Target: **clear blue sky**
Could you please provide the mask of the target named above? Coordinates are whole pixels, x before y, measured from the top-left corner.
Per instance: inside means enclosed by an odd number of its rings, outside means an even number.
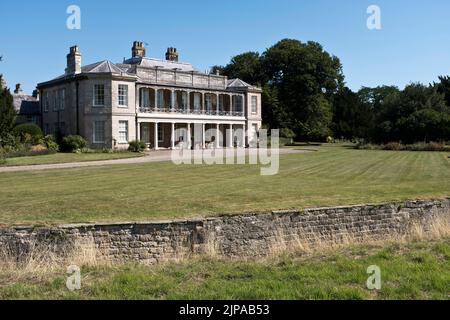
[[[48,80],[63,73],[68,49],[71,45],[78,44],[83,55],[83,64],[107,59],[117,63],[130,56],[130,48],[133,40],[141,40],[148,43],[147,56],[163,58],[167,46],[178,47],[181,60],[193,63],[197,69],[204,70],[215,64],[226,64],[232,56],[248,50],[261,52],[282,38],[294,38],[304,41],[313,40],[321,43],[327,51],[339,57],[343,64],[347,85],[356,90],[363,86],[375,86],[385,84],[403,86],[412,81],[428,83],[436,80],[438,75],[450,74],[450,0],[372,0],[229,0],[115,1],[100,0],[38,1],[7,0],[0,3],[0,55],[4,55],[0,67],[0,72],[5,75],[9,87],[13,87],[15,83],[21,82],[26,92],[31,92],[37,83]],[[66,25],[66,8],[73,3],[81,7],[82,14],[81,30],[67,30]],[[371,3],[381,7],[382,31],[369,31],[366,26],[367,15],[366,10]]]

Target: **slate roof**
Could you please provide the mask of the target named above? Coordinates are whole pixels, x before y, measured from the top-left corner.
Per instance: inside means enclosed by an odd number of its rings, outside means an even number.
[[[84,66],[81,69],[82,73],[101,73],[120,74],[125,72],[125,71],[117,66],[113,63],[107,60],[105,60],[96,63]]]
[[[13,104],[16,111],[21,115],[35,115],[40,114],[40,110],[39,101],[35,98],[33,96],[22,94],[14,94],[13,97]]]
[[[152,58],[142,57],[135,57],[124,61],[124,64],[137,65],[148,68],[153,68],[158,67],[162,69],[174,70],[175,69],[182,71],[191,72],[195,70],[192,64],[188,63],[171,61]]]
[[[125,60],[121,63],[115,64],[107,60],[102,61],[87,65],[81,67],[81,74],[86,74],[93,73],[97,74],[101,73],[128,76],[136,76],[136,66],[147,68],[156,68],[170,70],[175,70],[187,72],[199,72],[193,68],[192,64],[188,63],[173,61],[144,57],[135,57]],[[259,92],[263,91],[259,88],[249,84],[242,80],[238,79],[229,79],[227,82],[227,89],[244,90],[250,90]],[[65,74],[46,82],[38,85],[38,86],[51,82],[73,77],[74,76]]]
[[[227,88],[236,89],[248,89],[253,90],[260,91],[261,89],[255,86],[251,85],[240,79],[236,78],[237,79],[229,79],[227,82]]]
[[[102,73],[107,74],[124,75],[133,76],[133,75],[130,69],[130,66],[122,65],[115,64],[107,60],[102,61],[87,65],[81,67],[81,74],[97,73],[95,74]],[[43,83],[45,83],[72,77],[72,75],[63,74],[51,80]]]

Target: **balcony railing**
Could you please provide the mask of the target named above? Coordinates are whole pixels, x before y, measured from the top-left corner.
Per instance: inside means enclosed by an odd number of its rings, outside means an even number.
[[[161,108],[149,108],[151,107],[145,108],[142,107],[138,109],[140,113],[167,113],[185,115],[201,115],[224,116],[228,116],[243,117],[245,113],[241,112],[234,111],[200,110],[187,109]]]

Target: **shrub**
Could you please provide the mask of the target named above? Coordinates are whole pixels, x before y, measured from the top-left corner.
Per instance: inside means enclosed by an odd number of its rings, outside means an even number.
[[[331,143],[335,143],[335,139],[333,137],[329,136],[328,136],[326,140],[326,142],[330,144]]]
[[[291,129],[287,128],[282,128],[280,131],[280,137],[291,139],[295,138],[296,136],[296,135]]]
[[[358,143],[355,147],[355,149],[368,150],[380,150],[403,151],[435,151],[439,152],[446,151],[450,151],[450,147],[445,145],[445,143],[438,143],[434,142],[424,143],[406,144],[402,144],[398,142],[393,142],[382,145],[377,145],[365,143]]]
[[[294,139],[296,136],[296,135],[291,129],[287,128],[282,128],[280,131],[280,145],[291,145],[294,143]],[[284,138],[286,139],[283,139]]]
[[[381,146],[368,143],[358,143],[357,145],[356,143],[355,149],[364,150],[377,150],[381,148],[379,147]]]
[[[412,151],[445,151],[448,149],[447,148],[444,143],[441,143],[432,142],[428,143],[418,143],[406,146],[406,149]]]
[[[0,153],[0,165],[2,165],[6,164],[6,159],[4,155],[2,154],[4,153]]]
[[[141,152],[145,150],[146,146],[144,142],[139,140],[136,140],[129,142],[129,146],[128,150],[134,152]]]
[[[13,131],[16,136],[20,138],[22,142],[36,144],[38,144],[40,139],[42,139],[43,135],[42,131],[39,126],[38,126],[34,124],[20,124],[15,127]]]
[[[81,152],[82,149],[86,147],[87,143],[85,139],[82,137],[78,135],[70,135],[63,138],[60,146],[60,150],[63,152]]]
[[[388,150],[397,151],[405,150],[405,146],[398,142],[391,142],[382,146],[383,151],[384,150]]]
[[[54,152],[58,152],[59,151],[59,147],[57,143],[54,140],[52,135],[48,135],[43,138],[43,143],[47,148],[49,150]]]

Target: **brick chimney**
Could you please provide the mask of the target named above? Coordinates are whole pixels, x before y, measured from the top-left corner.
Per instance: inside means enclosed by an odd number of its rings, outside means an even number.
[[[134,41],[133,43],[132,52],[132,56],[133,58],[138,57],[145,57],[146,53],[146,50],[144,45],[143,42],[138,41]]]
[[[179,56],[176,48],[173,48],[171,47],[167,49],[166,56],[166,60],[171,61],[178,62],[178,60]]]
[[[17,84],[16,84],[14,92],[14,94],[20,94],[24,91],[21,89],[21,84],[19,83]]]
[[[70,52],[67,56],[67,63],[66,74],[70,75],[71,74],[77,74],[81,73],[81,54],[79,50],[78,46],[73,46],[70,48]]]

